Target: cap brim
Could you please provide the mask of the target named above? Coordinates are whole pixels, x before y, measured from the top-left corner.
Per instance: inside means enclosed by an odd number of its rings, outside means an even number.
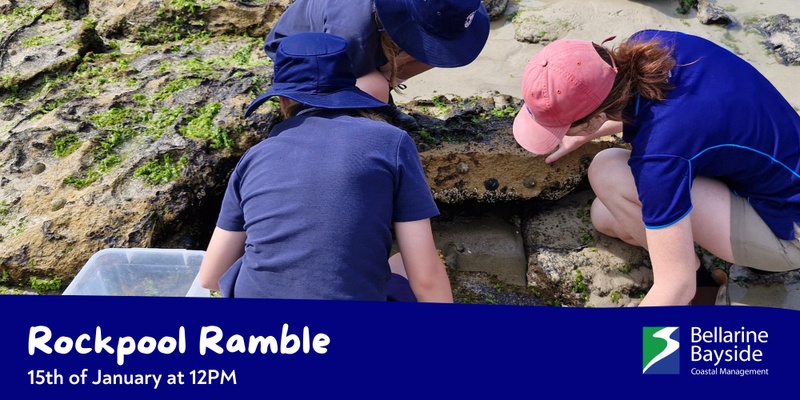
[[[395,43],[404,51],[416,60],[433,67],[444,68],[453,68],[468,65],[476,59],[483,49],[488,39],[490,28],[490,20],[485,7],[481,4],[473,19],[470,26],[461,37],[454,39],[445,39],[431,35],[416,22],[410,12],[410,7],[405,5],[403,1],[385,1],[376,3],[376,10],[385,30]]]
[[[267,92],[257,98],[250,104],[245,112],[245,118],[251,114],[260,106],[270,98],[276,96],[286,97],[304,105],[328,109],[351,109],[387,107],[388,104],[378,100],[366,93],[355,87],[335,91],[334,92],[322,94],[318,93],[310,93],[302,91],[282,90],[271,89]]]
[[[539,155],[543,155],[548,154],[554,150],[561,141],[568,130],[570,126],[562,127],[546,127],[536,123],[533,118],[523,105],[515,118],[513,126],[513,134],[516,141],[519,145],[530,152]]]

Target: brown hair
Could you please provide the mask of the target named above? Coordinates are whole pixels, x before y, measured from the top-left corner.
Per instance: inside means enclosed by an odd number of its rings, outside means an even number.
[[[598,108],[588,116],[574,123],[573,127],[586,122],[593,116],[604,111],[610,120],[623,121],[623,111],[637,94],[646,99],[663,101],[673,87],[668,81],[669,74],[676,64],[671,49],[657,40],[642,42],[628,39],[615,49],[609,50],[594,43],[595,51],[610,65],[615,64],[617,68],[617,74],[611,92]]]
[[[294,115],[298,110],[300,108],[301,104],[291,99],[287,98],[290,102],[284,107],[280,107],[281,113],[283,119],[287,119]]]
[[[379,36],[382,53],[384,54],[390,67],[389,86],[397,90],[396,80],[398,71],[398,68],[396,60],[396,56],[402,51],[398,45],[393,41],[383,27],[373,7],[373,15],[379,32]]]
[[[384,115],[377,111],[370,109],[359,109],[341,109],[340,111],[344,114],[356,117],[361,117],[381,122],[388,122]],[[286,98],[289,101],[286,107],[281,107],[281,114],[284,120],[293,116],[303,108],[302,104],[292,99]]]

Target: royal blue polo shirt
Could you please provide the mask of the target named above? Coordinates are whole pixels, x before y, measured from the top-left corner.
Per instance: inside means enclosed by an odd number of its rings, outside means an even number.
[[[633,121],[623,127],[623,139],[631,144],[632,152],[629,162],[637,187],[645,226],[651,229],[669,226],[680,220],[692,210],[692,180],[699,175],[725,182],[735,195],[745,197],[755,210],[778,237],[788,240],[794,238],[793,223],[800,219],[800,116],[772,84],[751,65],[730,51],[706,39],[677,32],[646,30],[633,35],[632,40],[657,40],[671,49],[677,62],[668,79],[673,88],[664,101],[649,101],[640,97],[635,98],[625,113]]]

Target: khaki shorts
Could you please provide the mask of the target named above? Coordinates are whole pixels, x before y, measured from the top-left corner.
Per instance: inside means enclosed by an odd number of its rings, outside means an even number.
[[[783,240],[777,237],[751,206],[745,198],[731,194],[731,243],[734,260],[736,264],[766,271],[781,272],[800,268],[800,229],[795,223],[795,240]]]

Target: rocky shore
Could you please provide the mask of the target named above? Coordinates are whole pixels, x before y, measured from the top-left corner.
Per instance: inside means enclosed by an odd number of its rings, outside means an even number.
[[[0,293],[61,293],[92,254],[107,247],[136,247],[204,249],[213,227],[229,173],[242,153],[261,140],[280,117],[275,108],[263,107],[256,116],[243,120],[244,107],[271,84],[272,68],[262,49],[263,37],[292,0],[133,0],[129,1],[87,0],[0,0],[0,209]],[[587,35],[609,20],[634,21],[620,33],[653,23],[711,34],[750,57],[766,58],[797,74],[800,5],[776,14],[740,13],[734,8],[703,1],[686,15],[675,12],[676,2],[597,2],[592,15],[580,1],[484,1],[493,19],[493,31],[484,53],[475,64],[456,71],[433,71],[423,79],[409,81],[409,89],[398,96],[402,108],[417,119],[420,128],[408,133],[416,140],[431,188],[443,212],[434,223],[437,243],[449,267],[459,303],[613,307],[636,305],[653,281],[646,252],[594,232],[588,219],[588,206],[593,196],[584,179],[591,157],[604,148],[626,145],[614,137],[588,145],[551,166],[514,144],[510,126],[521,103],[517,87],[522,63],[537,49],[555,38]],[[800,107],[796,81],[780,85],[792,103]],[[758,55],[743,44],[745,35],[760,46]],[[707,272],[725,266],[707,255]],[[758,279],[742,272],[738,282],[758,284]],[[795,283],[797,274],[771,278]],[[716,293],[716,281],[700,280]],[[646,15],[649,20],[635,21],[631,15]]]

